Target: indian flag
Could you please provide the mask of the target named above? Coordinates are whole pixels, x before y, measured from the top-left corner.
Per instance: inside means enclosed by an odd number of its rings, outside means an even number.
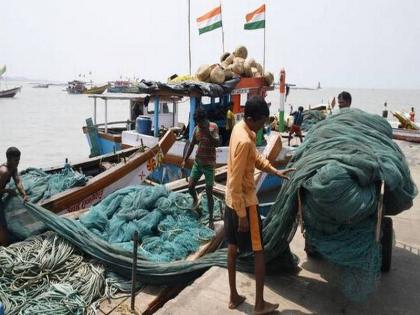
[[[210,11],[203,15],[198,18],[197,17],[197,22],[200,35],[206,32],[208,32],[218,28],[222,27],[222,25],[221,6],[219,6]]]
[[[244,25],[244,29],[249,30],[253,30],[263,28],[265,28],[265,4],[264,4],[257,9],[251,12],[246,15],[246,22]]]

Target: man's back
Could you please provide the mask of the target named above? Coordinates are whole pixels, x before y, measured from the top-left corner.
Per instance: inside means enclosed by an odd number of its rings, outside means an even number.
[[[198,147],[196,155],[196,159],[203,165],[214,165],[216,160],[216,147],[213,143],[208,134],[202,130],[199,126],[195,127],[194,135],[198,143]],[[210,132],[210,135],[212,135],[216,138],[218,138],[218,125],[212,122],[209,122],[208,128]]]
[[[6,186],[17,171],[18,170],[10,171],[6,164],[2,164],[1,166],[0,164],[0,189],[2,189]]]
[[[303,112],[299,111],[297,111],[292,114],[294,118],[294,125],[301,126],[301,125],[303,121]]]

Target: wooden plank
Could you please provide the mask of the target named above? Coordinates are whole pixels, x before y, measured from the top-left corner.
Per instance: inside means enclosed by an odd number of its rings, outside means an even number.
[[[279,133],[275,133],[273,132],[270,136],[268,140],[267,144],[262,154],[263,155],[271,162],[275,160],[279,154],[282,148],[282,143],[281,138]],[[254,173],[254,179],[256,183],[257,187],[257,191],[258,190],[262,183],[266,175],[261,171],[256,169]]]
[[[64,217],[70,219],[77,219],[83,214],[88,211],[89,211],[89,208],[84,208],[79,210],[61,215],[61,217]]]
[[[188,187],[188,182],[187,182],[184,177],[183,179],[177,180],[164,185],[169,190],[175,191],[178,190],[184,189]],[[227,166],[225,165],[226,166],[219,167],[215,169],[215,180],[220,180],[226,178],[227,174]],[[197,183],[198,184],[199,184],[203,183],[205,178],[204,174]]]

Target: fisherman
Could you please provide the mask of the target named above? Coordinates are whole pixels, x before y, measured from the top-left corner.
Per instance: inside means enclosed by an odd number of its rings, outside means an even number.
[[[409,114],[409,118],[411,122],[415,122],[415,116],[414,107],[411,107],[411,112]]]
[[[388,115],[387,102],[384,103],[384,108],[382,112],[382,117],[386,119],[388,118]]]
[[[187,161],[197,143],[198,147],[196,154],[189,181],[189,191],[194,200],[194,204],[193,209],[198,209],[198,197],[195,189],[198,181],[203,174],[205,175],[206,193],[208,202],[209,220],[209,227],[214,230],[213,215],[214,202],[213,197],[213,191],[216,157],[216,148],[219,144],[220,141],[218,128],[216,124],[208,120],[205,111],[199,108],[195,113],[194,117],[196,126],[193,132],[193,137],[186,154],[182,162],[181,167],[184,168]]]
[[[256,150],[256,132],[263,127],[269,116],[269,109],[265,100],[260,96],[254,96],[246,102],[243,120],[234,126],[229,145],[226,194],[226,208],[224,218],[225,237],[228,244],[228,267],[230,295],[229,309],[236,309],[246,298],[238,294],[236,286],[236,263],[237,251],[244,252],[252,250],[254,254],[254,260],[256,284],[256,290],[254,314],[267,314],[277,309],[279,305],[266,302],[263,296],[265,268],[263,242],[262,237],[262,228],[254,179],[255,168],[288,179],[287,174],[295,169],[277,170]]]
[[[345,91],[342,91],[338,96],[338,100],[339,108],[341,109],[346,108],[350,108],[352,100],[351,94]]]
[[[301,144],[303,141],[303,136],[301,131],[301,127],[303,120],[303,112],[304,108],[301,106],[299,106],[298,111],[296,111],[291,114],[294,118],[293,124],[291,128],[290,127],[288,142],[288,146],[290,146],[291,139],[293,134],[297,135],[300,139]]]
[[[7,163],[0,165],[0,246],[7,246],[8,244],[7,224],[4,211],[2,198],[4,194],[8,194],[10,196],[16,196],[16,191],[13,189],[9,189],[5,187],[9,182],[12,177],[16,185],[17,189],[23,198],[25,202],[28,201],[28,196],[27,196],[23,187],[22,182],[18,174],[18,167],[20,159],[21,153],[16,147],[11,147],[6,150]]]

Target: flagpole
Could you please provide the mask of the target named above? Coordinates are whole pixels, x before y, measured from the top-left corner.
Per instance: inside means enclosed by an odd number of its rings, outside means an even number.
[[[266,54],[266,21],[267,21],[265,17],[264,31],[263,42],[264,40],[263,47],[264,47],[263,50],[263,67],[265,73]]]
[[[188,0],[188,38],[189,56],[189,75],[191,75],[191,36],[190,17],[190,0]]]
[[[222,32],[222,55],[225,51],[224,44],[224,31],[223,24],[222,5],[222,1],[220,0],[221,16],[222,28],[221,26]]]

